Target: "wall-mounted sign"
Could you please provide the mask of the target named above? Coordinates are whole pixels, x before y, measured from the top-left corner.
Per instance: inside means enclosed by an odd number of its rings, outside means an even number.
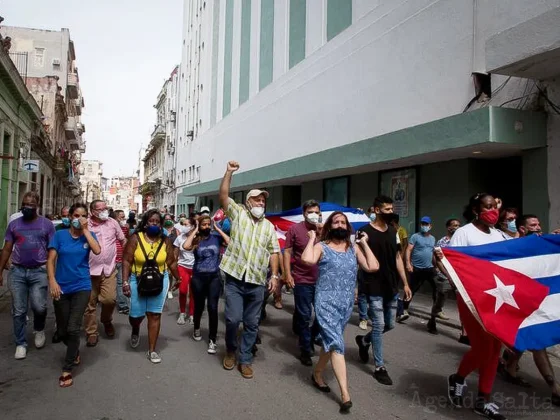
[[[23,161],[22,167],[23,171],[37,173],[39,172],[39,164],[40,166],[39,160],[31,160],[27,159]]]

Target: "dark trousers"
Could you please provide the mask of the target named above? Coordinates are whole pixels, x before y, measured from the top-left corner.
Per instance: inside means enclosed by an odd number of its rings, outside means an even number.
[[[71,372],[75,361],[79,353],[80,337],[83,317],[90,298],[90,291],[80,291],[72,293],[66,294],[61,294],[60,299],[53,301],[57,327],[57,333],[59,338],[67,347],[63,368],[64,372]]]
[[[191,280],[191,285],[194,301],[194,329],[200,329],[200,323],[206,302],[209,319],[209,339],[216,343],[218,324],[218,306],[221,289],[221,280],[218,272],[208,274],[195,272]]]
[[[435,281],[435,270],[431,268],[422,269],[414,267],[413,271],[410,275],[410,287],[413,297],[427,280],[432,287],[432,293],[433,301],[435,302],[437,295],[437,287]],[[408,310],[409,307],[412,300],[406,301],[400,299],[398,300],[397,317],[403,314],[404,310]]]
[[[319,334],[320,328],[316,318],[311,325],[311,321],[313,316],[313,309],[315,293],[315,285],[301,284],[296,284],[294,288],[295,317],[297,325],[297,329],[299,336],[299,346],[302,353],[311,353],[312,349],[312,343]]]

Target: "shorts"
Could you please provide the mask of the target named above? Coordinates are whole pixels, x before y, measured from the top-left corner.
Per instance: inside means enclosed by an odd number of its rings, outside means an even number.
[[[133,318],[137,318],[145,316],[147,312],[161,314],[166,300],[169,287],[169,276],[168,272],[164,272],[163,289],[159,295],[155,296],[141,296],[138,294],[136,274],[131,274],[129,282],[130,284],[131,295],[130,300],[130,311],[129,316]]]

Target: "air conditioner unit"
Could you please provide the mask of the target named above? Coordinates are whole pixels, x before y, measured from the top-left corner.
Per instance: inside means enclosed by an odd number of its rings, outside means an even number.
[[[60,59],[56,58],[55,57],[52,61],[52,65],[55,66],[60,66],[61,64],[61,63]]]

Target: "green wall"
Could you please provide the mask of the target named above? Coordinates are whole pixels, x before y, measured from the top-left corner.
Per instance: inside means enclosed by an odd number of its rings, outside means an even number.
[[[222,109],[223,113],[222,117],[226,117],[231,111],[231,100],[232,78],[232,52],[233,30],[233,18],[234,0],[226,0],[225,27],[224,65],[224,73],[223,96],[223,105]]]
[[[351,207],[361,208],[365,211],[373,204],[373,200],[378,194],[378,189],[379,179],[378,172],[371,172],[367,173],[354,175],[350,177],[350,198],[349,203]]]
[[[352,21],[352,0],[328,0],[327,5],[327,40],[329,41],[351,25]]]
[[[251,21],[251,0],[242,0],[241,23],[240,63],[239,97],[239,103],[240,105],[248,100],[249,94],[250,66],[251,59],[250,56]]]
[[[260,35],[260,50],[259,73],[259,90],[261,90],[273,81],[273,51],[274,29],[274,0],[261,0],[261,12]]]
[[[305,58],[306,30],[306,0],[290,0],[289,9],[289,68],[291,68],[297,64]]]

